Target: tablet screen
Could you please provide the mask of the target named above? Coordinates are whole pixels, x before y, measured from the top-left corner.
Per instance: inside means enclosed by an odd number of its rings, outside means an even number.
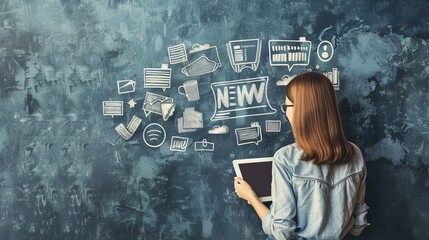
[[[260,160],[256,159],[249,159],[246,163],[246,160],[238,160],[234,163],[236,170],[238,176],[243,178],[253,189],[258,197],[263,201],[271,201],[271,192],[272,170],[272,159],[266,158],[261,158]]]

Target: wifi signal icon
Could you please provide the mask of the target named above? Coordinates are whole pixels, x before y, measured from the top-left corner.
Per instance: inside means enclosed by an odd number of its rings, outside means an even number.
[[[166,135],[165,130],[160,124],[156,123],[152,123],[145,127],[145,128],[143,132],[143,139],[146,144],[150,147],[155,148],[160,146],[164,143],[166,139]]]

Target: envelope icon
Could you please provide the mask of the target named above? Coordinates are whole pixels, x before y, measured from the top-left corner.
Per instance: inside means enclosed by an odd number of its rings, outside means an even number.
[[[142,109],[145,112],[145,116],[147,116],[151,113],[157,114],[159,115],[163,115],[163,110],[162,105],[165,104],[173,104],[174,101],[173,98],[168,97],[149,92],[147,92],[145,96],[145,97]]]
[[[135,92],[135,88],[136,82],[133,80],[120,80],[118,81],[117,82],[118,94],[123,94],[133,92]]]

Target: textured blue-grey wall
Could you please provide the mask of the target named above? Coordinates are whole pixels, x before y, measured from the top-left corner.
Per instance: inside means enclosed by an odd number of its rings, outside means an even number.
[[[413,1],[309,1],[215,1],[99,0],[0,0],[0,239],[265,239],[259,220],[247,203],[238,199],[233,190],[233,171],[231,161],[238,158],[270,156],[279,148],[293,141],[289,125],[279,110],[275,115],[220,122],[229,125],[231,130],[258,121],[263,124],[266,119],[280,119],[282,123],[282,134],[263,133],[263,141],[258,145],[237,146],[233,130],[226,136],[207,135],[207,130],[219,123],[209,121],[215,106],[209,83],[260,76],[269,76],[268,97],[274,107],[284,100],[283,89],[275,85],[275,81],[288,72],[286,67],[270,67],[268,60],[268,39],[297,39],[303,35],[315,45],[323,39],[334,43],[335,55],[329,63],[318,62],[314,51],[309,67],[294,67],[293,74],[312,69],[327,70],[337,66],[341,72],[341,87],[337,92],[345,130],[349,140],[361,147],[368,164],[367,202],[370,207],[369,220],[371,224],[358,239],[429,239],[429,149],[428,39],[429,35],[428,4],[427,0]],[[172,65],[172,89],[150,91],[173,97],[177,105],[175,115],[165,122],[153,113],[146,118],[140,108],[147,89],[143,88],[143,67],[157,67],[168,62],[167,46],[184,43],[188,49],[195,43],[217,45],[223,67],[214,73],[193,78],[182,75],[178,65]],[[263,41],[261,63],[256,73],[248,69],[238,74],[229,65],[225,44],[231,39],[259,38]],[[178,134],[175,122],[185,108],[192,106],[204,113],[205,128],[190,134]],[[191,144],[185,153],[169,152],[169,140],[172,135],[188,136],[191,143],[207,138],[215,144],[215,152],[195,153]],[[162,123],[167,132],[167,141],[159,148],[148,148],[142,140],[143,127],[152,122]],[[112,99],[127,101],[132,98],[138,101],[137,107],[131,110],[125,103],[125,116],[112,118],[102,115],[101,101]],[[189,102],[175,90],[184,80],[198,79],[202,98],[199,102]],[[134,114],[144,119],[135,136],[127,141],[120,139],[114,129],[120,123],[126,124]],[[137,80],[137,92],[126,95],[117,95],[116,82],[119,78]]]

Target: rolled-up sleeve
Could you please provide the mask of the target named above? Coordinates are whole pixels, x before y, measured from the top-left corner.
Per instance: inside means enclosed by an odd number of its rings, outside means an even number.
[[[294,220],[296,215],[296,206],[294,194],[291,181],[292,173],[292,169],[284,160],[285,156],[277,152],[274,157],[272,169],[272,204],[268,213],[264,217],[262,221],[262,227],[264,232],[277,240],[286,239],[295,239],[295,232],[296,224]]]
[[[365,166],[363,173],[363,176],[360,187],[358,193],[357,203],[353,212],[353,226],[350,230],[349,233],[352,235],[357,236],[361,234],[363,230],[366,226],[370,225],[367,221],[366,215],[367,215],[369,207],[367,206],[365,202],[366,180],[367,171]]]

